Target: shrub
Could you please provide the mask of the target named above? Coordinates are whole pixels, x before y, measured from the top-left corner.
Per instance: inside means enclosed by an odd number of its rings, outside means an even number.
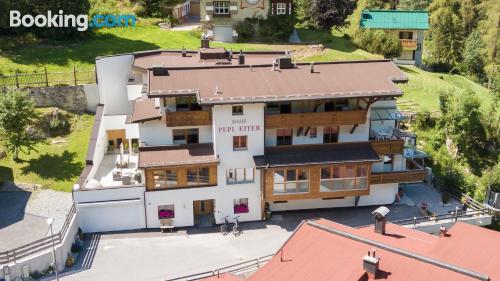
[[[431,114],[429,110],[428,109],[424,109],[424,110],[418,112],[415,119],[414,124],[417,129],[420,129],[425,130],[429,128],[434,127],[435,123],[434,119],[431,116]]]
[[[394,32],[379,30],[359,30],[356,34],[357,38],[358,37],[357,41],[360,47],[370,52],[382,55],[386,58],[398,57],[402,51],[402,47],[399,39]]]
[[[69,120],[71,116],[66,112],[60,109],[54,108],[42,116],[41,121],[38,127],[47,133],[47,135],[52,137],[57,136],[69,134],[71,125]]]
[[[74,265],[75,264],[75,260],[73,256],[72,255],[68,253],[68,254],[65,264],[66,267],[70,267]]]
[[[239,22],[236,27],[236,31],[238,34],[238,42],[250,42],[254,40],[255,36],[255,28],[254,24],[247,20],[241,22]]]
[[[275,42],[283,42],[288,40],[294,29],[295,22],[294,18],[287,15],[276,15],[274,16],[270,16],[265,19],[260,18],[258,21],[257,36],[257,41],[270,43]]]
[[[40,272],[35,270],[36,271],[34,271],[30,273],[30,277],[34,279],[39,279],[43,276]]]

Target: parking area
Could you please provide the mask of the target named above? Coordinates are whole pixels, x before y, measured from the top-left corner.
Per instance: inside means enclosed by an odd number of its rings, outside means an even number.
[[[53,227],[54,233],[57,233],[62,227],[72,203],[71,193],[52,191],[54,190],[46,190],[36,189],[32,191],[27,191],[20,189],[11,188],[12,191],[0,191],[0,204],[1,208],[0,217],[0,252],[12,249],[45,237],[49,234],[49,226],[46,221],[49,216],[55,218]]]

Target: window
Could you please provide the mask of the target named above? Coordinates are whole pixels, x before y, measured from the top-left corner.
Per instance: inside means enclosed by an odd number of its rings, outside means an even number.
[[[266,114],[284,114],[291,113],[291,109],[292,109],[291,103],[268,103],[266,107]]]
[[[178,186],[177,179],[177,171],[173,169],[165,169],[163,170],[157,170],[153,172],[154,186],[154,187],[159,189],[162,188],[169,188],[176,187]]]
[[[209,184],[209,168],[207,167],[200,167],[198,168],[188,168],[187,171],[187,186],[205,185]]]
[[[399,39],[413,39],[413,32],[399,32]]]
[[[202,109],[200,105],[198,103],[196,97],[188,96],[180,96],[182,97],[177,97],[175,98],[176,104],[176,110],[179,111],[191,111],[200,110]]]
[[[238,199],[234,199],[233,202],[234,208],[234,212],[235,214],[248,213],[249,211],[248,202],[248,198],[242,198]]]
[[[226,180],[228,184],[244,183],[253,182],[254,182],[254,168],[237,168],[235,169],[227,169],[226,172]]]
[[[159,219],[162,219],[175,218],[175,216],[174,205],[172,204],[168,205],[162,205],[158,206],[158,215]]]
[[[325,167],[321,168],[320,192],[344,191],[347,190],[362,190],[368,188],[368,182],[367,178],[368,170],[368,165],[350,165],[348,166],[333,166]]]
[[[233,136],[233,151],[247,150],[247,136]]]
[[[232,115],[243,115],[243,106],[232,106]]]
[[[325,127],[324,130],[323,139],[323,143],[337,143],[338,141],[338,132],[339,128],[337,127]]]
[[[310,129],[310,138],[317,138],[317,128],[315,127],[311,128]]]
[[[303,193],[308,192],[309,190],[308,169],[304,168],[294,168],[292,169],[280,169],[274,171],[274,184],[273,193],[276,194]]]
[[[199,141],[199,129],[195,128],[196,129],[174,129],[173,132],[173,143],[176,144],[187,144],[198,143]]]
[[[340,99],[331,101],[325,103],[325,112],[338,111],[343,111],[344,109],[349,107],[349,100],[347,99]]]
[[[230,13],[230,4],[228,1],[224,1],[224,2],[219,1],[217,2],[213,2],[214,8],[214,14],[217,15],[226,15]]]
[[[282,15],[287,13],[286,10],[287,6],[286,8],[286,3],[277,3],[277,15]]]
[[[283,145],[292,145],[292,143],[293,129],[289,128],[291,129],[277,129],[277,144],[278,146]]]

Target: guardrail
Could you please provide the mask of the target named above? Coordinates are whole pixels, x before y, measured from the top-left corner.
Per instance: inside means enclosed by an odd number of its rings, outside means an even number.
[[[61,231],[51,236],[45,237],[15,248],[7,251],[0,252],[0,265],[7,264],[32,255],[51,248],[53,244],[61,244],[69,228],[71,222],[76,213],[75,205],[73,204],[70,209],[62,228]]]
[[[254,259],[250,260],[239,263],[224,267],[215,269],[213,270],[175,278],[171,279],[166,279],[163,281],[178,281],[182,280],[184,281],[193,280],[197,280],[214,276],[220,277],[222,274],[229,273],[237,273],[246,271],[251,269],[258,268],[262,266],[274,256],[274,254],[264,256]]]
[[[45,67],[43,72],[25,73],[19,73],[16,71],[14,75],[0,76],[0,88],[14,88],[37,87],[43,87],[67,85],[73,85],[92,84],[96,83],[96,74],[95,70],[78,70],[74,66],[73,71],[59,72],[48,72]]]
[[[391,221],[391,223],[402,225],[412,225],[416,226],[417,224],[429,222],[436,222],[444,220],[456,221],[461,218],[468,218],[476,216],[487,215],[492,215],[492,209],[479,202],[467,195],[462,195],[456,192],[449,190],[443,191],[448,193],[455,199],[460,202],[462,201],[462,197],[466,199],[468,209],[464,211],[459,210],[458,208],[454,211],[447,214],[428,216],[417,217],[395,221]]]

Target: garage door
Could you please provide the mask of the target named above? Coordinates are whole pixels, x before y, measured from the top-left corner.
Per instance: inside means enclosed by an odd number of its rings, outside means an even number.
[[[213,34],[214,41],[225,42],[232,42],[233,40],[233,30],[232,26],[214,26],[213,29],[214,36]]]
[[[82,231],[86,233],[95,232],[102,232],[113,231],[130,230],[144,228],[143,206],[140,199],[133,199],[129,200],[100,202],[80,203],[77,206],[78,214]]]

